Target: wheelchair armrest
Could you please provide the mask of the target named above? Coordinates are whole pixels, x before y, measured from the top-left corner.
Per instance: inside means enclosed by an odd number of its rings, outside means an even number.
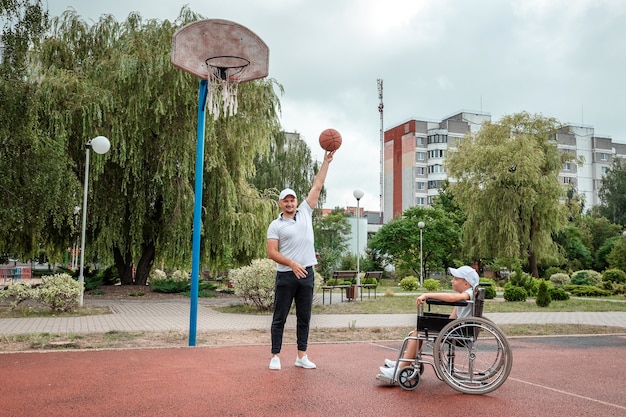
[[[467,306],[469,301],[465,300],[461,300],[454,302],[449,302],[443,301],[436,299],[430,298],[428,298],[425,300],[428,305],[436,305],[457,306]]]

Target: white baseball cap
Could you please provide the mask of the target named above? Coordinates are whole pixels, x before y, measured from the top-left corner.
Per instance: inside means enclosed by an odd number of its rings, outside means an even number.
[[[280,192],[279,199],[279,200],[283,200],[286,197],[290,195],[291,195],[295,198],[297,198],[295,191],[289,188],[286,188]]]
[[[479,277],[477,273],[474,268],[469,266],[465,265],[457,269],[453,268],[448,269],[451,275],[455,277],[464,279],[470,284],[473,289],[478,285],[479,281]]]

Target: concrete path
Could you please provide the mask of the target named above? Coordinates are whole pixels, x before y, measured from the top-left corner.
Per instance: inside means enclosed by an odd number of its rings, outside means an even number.
[[[106,305],[111,308],[112,314],[76,317],[8,318],[0,319],[0,334],[50,333],[54,334],[77,333],[95,333],[113,331],[156,331],[189,330],[190,308],[188,299],[161,301],[121,301],[103,300],[91,303],[91,305]],[[523,313],[489,313],[484,316],[499,324],[529,324],[552,323],[580,324],[610,326],[626,328],[626,312],[527,312]],[[415,314],[313,314],[311,328],[386,327],[410,327],[414,325],[416,318]],[[271,315],[224,314],[211,309],[211,301],[199,304],[197,318],[197,331],[225,330],[269,329],[271,322]],[[286,326],[295,327],[295,316],[291,315]]]

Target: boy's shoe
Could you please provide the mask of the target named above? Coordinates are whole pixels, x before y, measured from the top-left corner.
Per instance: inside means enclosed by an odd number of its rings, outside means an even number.
[[[301,367],[307,369],[315,369],[316,365],[312,362],[309,360],[307,355],[305,355],[301,358],[296,357],[295,366],[297,367]]]
[[[380,370],[381,374],[388,378],[388,379],[392,381],[395,380],[394,372],[394,368],[382,367],[380,367]]]
[[[393,361],[389,359],[385,359],[384,362],[386,367],[391,368],[395,368],[396,366],[396,361]]]
[[[280,358],[277,356],[273,356],[271,360],[269,365],[269,369],[274,370],[280,370],[281,368]]]

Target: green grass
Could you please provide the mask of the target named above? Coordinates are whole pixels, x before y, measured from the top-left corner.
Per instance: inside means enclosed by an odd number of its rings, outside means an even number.
[[[609,297],[605,300],[572,298],[566,301],[552,301],[549,306],[544,308],[537,306],[533,298],[523,302],[508,302],[499,297],[493,300],[485,300],[484,313],[507,312],[594,312],[619,311],[626,311],[626,297]],[[365,297],[362,301],[338,303],[331,305],[316,305],[313,310],[315,314],[397,314],[416,313],[415,295],[397,296],[379,296],[375,299]],[[450,310],[450,307],[440,307],[431,310],[437,312],[445,312]]]

